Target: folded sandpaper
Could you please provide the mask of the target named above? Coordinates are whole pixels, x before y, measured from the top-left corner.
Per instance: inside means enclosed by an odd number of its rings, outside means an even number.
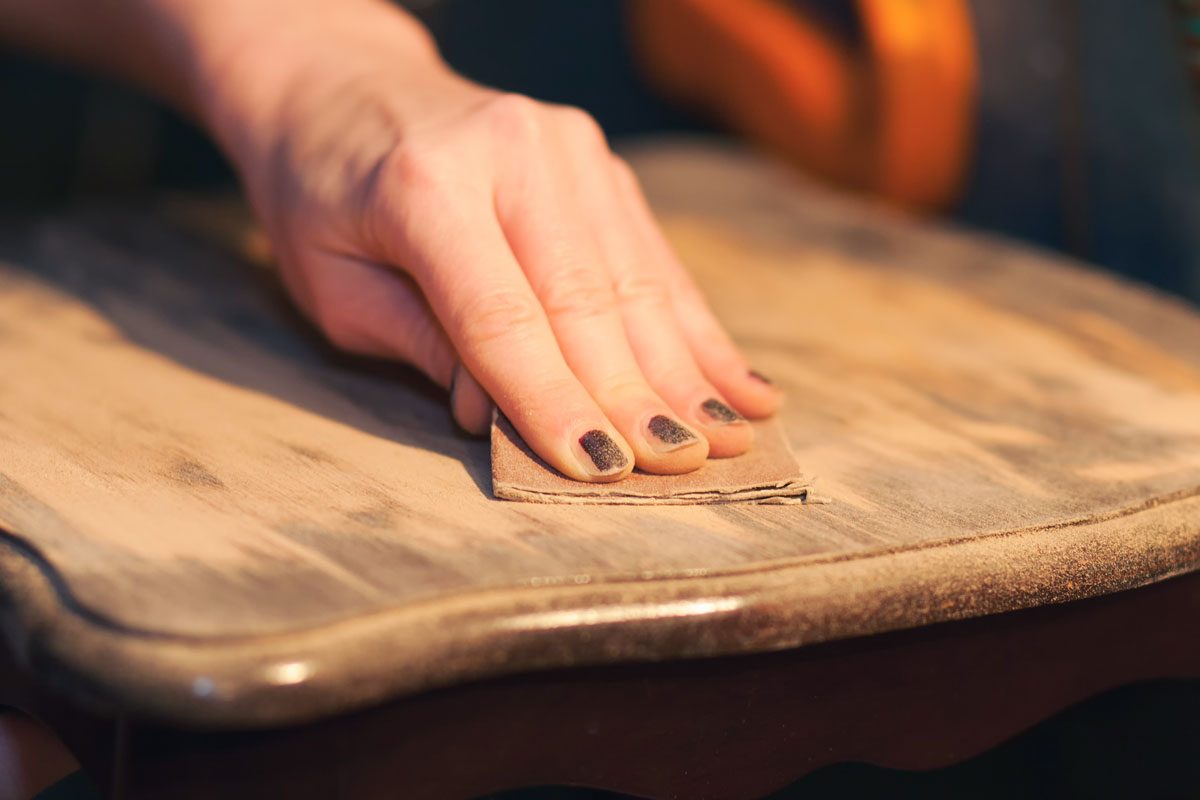
[[[741,502],[782,504],[805,502],[811,481],[800,469],[777,419],[755,422],[755,444],[748,453],[733,458],[710,459],[698,470],[682,475],[667,476],[646,474],[636,470],[624,480],[613,483],[583,483],[563,476],[533,453],[506,418],[497,414],[493,421],[491,440],[493,490],[496,498],[537,503],[678,505]]]

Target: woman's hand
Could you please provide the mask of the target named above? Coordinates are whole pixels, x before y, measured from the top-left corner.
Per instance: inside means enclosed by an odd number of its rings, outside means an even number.
[[[210,29],[223,46],[211,48],[200,111],[234,160],[274,244],[286,284],[297,302],[336,345],[354,352],[397,359],[413,364],[450,391],[454,416],[467,431],[485,432],[494,402],[542,459],[573,479],[617,481],[636,467],[653,473],[679,473],[697,469],[707,456],[732,456],[752,446],[752,431],[742,418],[770,415],[781,401],[778,390],[751,371],[664,240],[627,165],[612,154],[598,125],[583,111],[489,90],[455,75],[441,62],[423,30],[403,13],[378,2],[322,2],[291,0],[274,17],[245,11],[223,21],[210,14]],[[275,0],[240,4],[266,10]]]

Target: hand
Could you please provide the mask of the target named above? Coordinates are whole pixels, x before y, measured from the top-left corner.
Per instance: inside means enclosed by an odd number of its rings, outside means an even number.
[[[409,17],[382,4],[353,2],[308,15],[298,10],[283,26],[254,38],[254,46],[226,60],[213,89],[214,126],[240,169],[254,205],[274,243],[285,282],[298,303],[335,344],[352,352],[405,360],[451,391],[453,415],[468,432],[486,432],[494,402],[538,454],[562,473],[585,482],[619,480],[636,466],[651,473],[681,473],[699,468],[707,456],[733,456],[752,446],[752,430],[742,418],[770,415],[781,401],[779,391],[750,370],[657,228],[630,167],[611,152],[598,126],[586,113],[480,87],[450,72]]]

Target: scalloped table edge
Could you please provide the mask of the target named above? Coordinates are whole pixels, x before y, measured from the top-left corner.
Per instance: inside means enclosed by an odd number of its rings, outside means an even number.
[[[47,561],[15,536],[0,538],[0,580],[5,635],[14,658],[43,681],[90,708],[196,728],[264,728],[307,722],[415,693],[481,679],[555,668],[760,653],[1083,599],[1142,586],[1200,568],[1200,491],[1199,487],[1094,518],[830,559],[799,560],[722,574],[523,586],[447,596],[293,632],[239,638],[190,638],[122,628],[79,606]]]

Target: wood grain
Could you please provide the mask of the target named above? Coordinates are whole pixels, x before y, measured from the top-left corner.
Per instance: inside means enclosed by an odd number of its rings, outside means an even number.
[[[546,667],[770,650],[1089,596],[1147,583],[1200,566],[1200,317],[1189,307],[1035,252],[972,235],[932,229],[823,193],[742,154],[676,143],[631,154],[667,232],[754,363],[790,393],[783,421],[797,456],[828,506],[572,507],[502,504],[489,497],[487,445],[455,434],[439,392],[405,368],[352,360],[333,353],[289,310],[269,272],[153,215],[112,210],[7,226],[0,235],[0,527],[8,531],[0,562],[12,646],[84,698],[193,724],[257,725],[304,719],[472,677]]]

